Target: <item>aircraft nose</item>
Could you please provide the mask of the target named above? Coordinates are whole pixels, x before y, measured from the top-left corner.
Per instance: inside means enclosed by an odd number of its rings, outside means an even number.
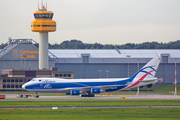
[[[26,84],[22,85],[22,88],[25,89],[25,85]]]

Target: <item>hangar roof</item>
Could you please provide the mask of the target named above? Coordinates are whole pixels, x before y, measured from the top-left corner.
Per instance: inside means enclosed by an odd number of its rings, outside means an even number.
[[[127,55],[130,55],[132,59],[133,58],[152,58],[157,56],[157,54],[169,54],[170,58],[180,58],[180,49],[117,49],[119,50],[113,49],[105,49],[101,50],[97,49],[49,49],[49,51],[59,58],[80,58],[82,54],[89,54],[90,56],[90,58],[127,58]]]

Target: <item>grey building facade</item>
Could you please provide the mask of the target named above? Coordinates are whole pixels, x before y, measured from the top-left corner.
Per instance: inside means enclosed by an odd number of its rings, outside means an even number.
[[[74,78],[83,78],[81,79],[90,78],[122,78],[134,75],[138,70],[139,65],[139,69],[143,66],[153,58],[159,55],[161,56],[161,62],[157,72],[156,77],[163,78],[163,82],[158,82],[162,84],[169,83],[174,83],[175,77],[175,60],[176,58],[177,79],[177,83],[180,83],[180,49],[173,49],[175,50],[167,49],[153,49],[149,50],[145,49],[107,49],[103,50],[91,49],[49,49],[49,67],[57,67],[59,71],[70,71],[74,73]],[[39,56],[38,52],[39,52],[38,48],[33,44],[33,40],[21,39],[15,39],[8,42],[8,46],[5,48],[0,50],[0,74],[3,69],[38,69],[38,60]],[[128,65],[129,67],[129,73],[128,70]]]
[[[180,50],[144,50],[146,49],[140,50],[133,50],[123,49],[115,50],[117,49],[105,50],[72,50],[51,50],[53,49],[49,50],[55,55],[58,57],[58,62],[54,65],[61,71],[73,71],[74,73],[74,78],[84,78],[82,79],[89,78],[123,78],[128,77],[128,63],[129,65],[129,76],[131,76],[135,74],[138,70],[138,65],[140,70],[141,66],[142,67],[153,58],[156,57],[161,56],[161,62],[158,69],[156,76],[156,77],[161,78],[163,78],[163,82],[158,82],[162,84],[169,83],[174,83],[175,79],[175,60],[176,58],[177,79],[177,83],[180,83],[179,78],[180,80],[180,74],[179,76],[180,70]]]

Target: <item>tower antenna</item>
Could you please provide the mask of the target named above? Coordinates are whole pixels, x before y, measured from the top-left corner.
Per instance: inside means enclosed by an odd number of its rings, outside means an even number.
[[[47,8],[47,0],[46,1],[46,10]]]
[[[39,10],[39,0],[38,1],[38,12]]]
[[[42,7],[43,9],[43,0],[42,1],[41,3]]]

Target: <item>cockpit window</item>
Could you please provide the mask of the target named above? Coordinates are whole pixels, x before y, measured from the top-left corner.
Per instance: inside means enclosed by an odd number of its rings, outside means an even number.
[[[35,79],[30,80],[33,81],[35,81]]]

